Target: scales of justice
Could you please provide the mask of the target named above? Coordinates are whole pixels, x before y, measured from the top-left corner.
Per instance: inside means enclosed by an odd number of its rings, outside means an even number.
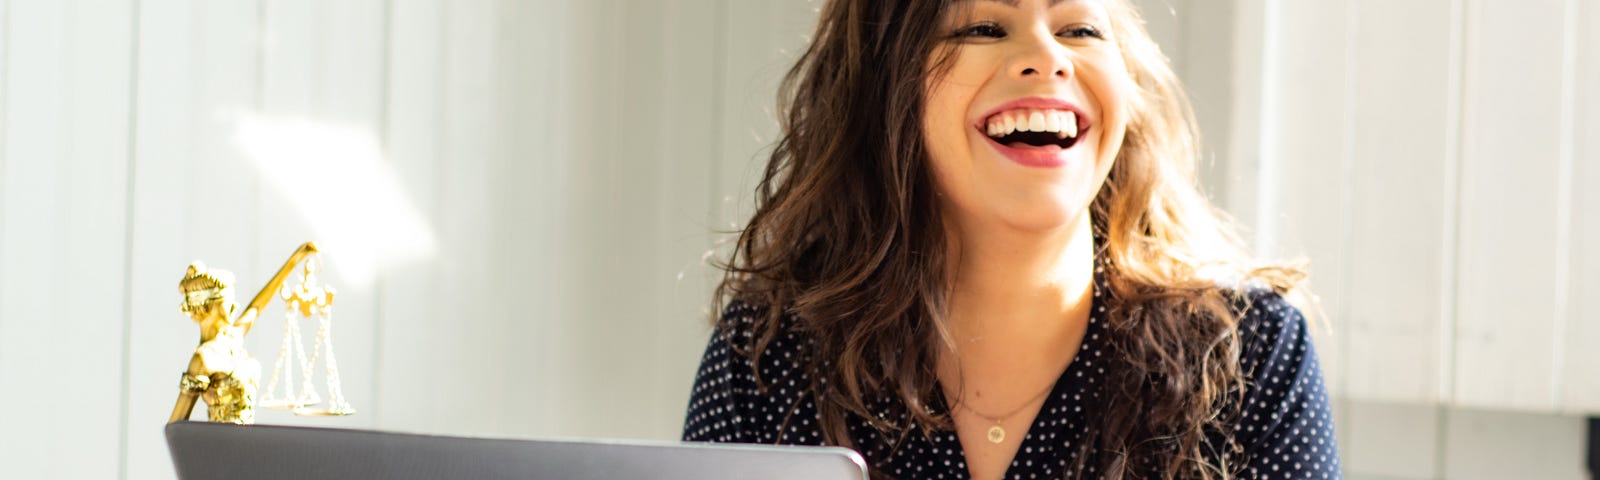
[[[200,342],[181,377],[178,398],[168,423],[188,420],[198,400],[206,404],[209,421],[253,425],[256,407],[292,410],[297,415],[352,415],[356,411],[343,397],[332,340],[334,288],[320,283],[317,274],[321,259],[315,243],[307,242],[299,247],[253,299],[241,310],[234,297],[234,276],[228,271],[209,268],[199,260],[190,265],[178,287],[184,298],[180,309],[200,326]],[[257,397],[261,366],[245,349],[244,338],[264,309],[274,297],[282,298],[285,305],[283,340],[263,399]],[[308,319],[318,320],[314,349],[306,351],[299,323]],[[324,365],[328,399],[324,407],[313,382],[313,374],[320,361]],[[295,378],[297,369],[302,383],[296,393]],[[282,378],[285,390],[281,397],[276,391]],[[288,282],[298,266],[298,282]]]

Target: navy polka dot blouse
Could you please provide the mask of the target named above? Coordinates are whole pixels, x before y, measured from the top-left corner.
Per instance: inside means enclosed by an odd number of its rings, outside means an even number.
[[[1238,478],[1267,479],[1341,479],[1330,407],[1305,320],[1299,311],[1274,293],[1266,289],[1254,291],[1239,324],[1243,345],[1240,363],[1249,383],[1239,423],[1234,428],[1235,440],[1245,451],[1229,458],[1230,465],[1242,465]],[[734,352],[724,335],[713,333],[702,360],[689,404],[682,437],[686,441],[797,445],[821,445],[823,440],[814,401],[805,389],[810,380],[800,360],[806,339],[790,328],[777,336],[762,358],[761,373],[769,388],[764,393],[758,392],[750,359]],[[1079,451],[1075,446],[1086,439],[1092,404],[1105,372],[1092,361],[1105,349],[1103,306],[1097,286],[1090,322],[1078,354],[1058,379],[1005,473],[1005,479],[1063,478]],[[866,423],[852,416],[848,428],[857,445],[870,446],[862,453],[876,473],[899,479],[960,479],[970,477],[961,445],[954,430],[936,431],[930,436],[908,434],[900,447],[890,451]],[[735,301],[722,312],[736,341],[749,342],[761,308]],[[929,406],[942,412],[943,399],[934,399]]]

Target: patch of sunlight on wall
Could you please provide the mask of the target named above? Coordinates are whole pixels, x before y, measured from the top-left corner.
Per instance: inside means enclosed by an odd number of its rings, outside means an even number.
[[[435,251],[434,232],[404,193],[392,168],[385,159],[374,132],[367,128],[304,119],[245,114],[238,116],[235,140],[265,181],[284,194],[294,208],[311,227],[324,254],[339,265],[348,282],[368,286],[383,268],[432,257]]]

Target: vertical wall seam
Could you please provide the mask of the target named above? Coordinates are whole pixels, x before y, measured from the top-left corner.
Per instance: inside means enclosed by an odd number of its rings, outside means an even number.
[[[1471,19],[1469,0],[1453,0],[1451,4],[1451,32],[1447,102],[1446,158],[1444,162],[1446,169],[1445,203],[1447,211],[1445,215],[1447,239],[1441,261],[1447,270],[1443,294],[1441,322],[1441,337],[1445,345],[1443,363],[1447,368],[1440,391],[1444,402],[1453,404],[1458,400],[1455,372],[1455,348],[1459,335],[1458,303],[1460,283],[1460,254],[1463,183],[1464,179],[1467,118],[1471,112],[1467,103],[1469,50],[1469,23]]]
[[[4,147],[7,143],[7,114],[10,70],[9,63],[11,56],[11,33],[13,29],[9,28],[11,19],[8,0],[0,0],[0,187],[8,177],[8,162]],[[6,229],[4,220],[5,214],[5,203],[4,196],[0,194],[0,240],[4,239]],[[0,241],[0,259],[4,259],[5,242]],[[4,290],[0,287],[0,305],[3,305]],[[0,338],[4,338],[3,331],[0,331]],[[0,364],[0,372],[5,367]]]
[[[712,128],[710,134],[712,156],[707,174],[713,188],[708,189],[708,219],[710,242],[707,260],[714,261],[718,247],[723,244],[721,203],[723,183],[721,177],[728,156],[723,145],[726,116],[726,96],[729,90],[727,49],[725,44],[728,37],[727,9],[728,5],[727,0],[716,0],[713,15],[712,75],[715,86],[715,93],[712,98]],[[715,316],[721,312],[721,305],[710,305],[708,315]]]
[[[633,28],[624,28],[621,33],[608,39],[611,48],[603,57],[606,63],[605,70],[612,72],[609,79],[611,90],[619,93],[604,105],[615,118],[622,118],[629,113],[625,105],[641,100],[632,98],[636,93],[630,89],[627,81],[628,63],[626,57],[628,41],[639,37]],[[613,223],[599,228],[608,238],[604,242],[619,249],[623,244],[620,240],[627,230]],[[609,161],[602,161],[604,181],[620,183],[619,161],[613,156]],[[605,272],[619,272],[628,267],[620,255],[608,255],[601,267]],[[613,1],[604,4],[607,17],[627,21],[621,2]],[[605,395],[606,390],[600,390],[602,398],[609,400],[609,404],[602,404],[602,408],[615,411],[627,411],[626,404],[620,401],[620,396]],[[622,211],[625,205],[614,195],[602,195],[602,204],[612,211]],[[643,330],[654,336],[654,325],[643,328],[625,323],[618,322],[611,324],[627,331]],[[653,383],[642,385],[645,394],[652,398],[658,398],[659,391],[655,389]],[[610,153],[617,156],[619,152],[630,152],[627,147],[616,145]],[[656,367],[660,367],[662,362],[654,362]],[[658,198],[655,203],[661,204]]]
[[[381,4],[382,31],[380,79],[379,91],[383,93],[379,105],[377,134],[385,156],[392,166],[394,151],[390,142],[392,137],[390,130],[390,105],[393,69],[392,55],[393,51],[393,0],[384,0]],[[374,275],[372,329],[372,367],[370,379],[371,395],[367,400],[373,427],[380,426],[382,408],[378,407],[382,398],[381,389],[384,329],[385,322],[384,313],[385,298],[387,293],[384,275],[381,271]]]
[[[131,339],[134,287],[134,276],[133,272],[136,198],[135,189],[136,181],[139,97],[139,58],[141,33],[140,22],[142,5],[140,0],[130,0],[130,34],[128,68],[129,72],[125,179],[123,303],[120,375],[120,390],[117,469],[120,480],[128,477],[128,462],[129,406],[131,399]]]
[[[1563,5],[1563,24],[1560,117],[1556,188],[1556,252],[1554,300],[1555,314],[1552,339],[1551,401],[1558,411],[1564,407],[1562,381],[1565,369],[1566,333],[1571,316],[1571,262],[1573,251],[1573,173],[1575,156],[1576,86],[1578,71],[1578,0],[1564,0]]]
[[[1172,23],[1176,31],[1173,37],[1180,40],[1178,48],[1178,57],[1167,56],[1169,63],[1176,61],[1183,63],[1172,67],[1176,68],[1181,67],[1185,74],[1189,72],[1193,53],[1191,47],[1192,43],[1189,39],[1190,28],[1187,20],[1194,15],[1184,15],[1180,17],[1180,12],[1192,13],[1186,0],[1165,0],[1161,3],[1166,7],[1165,12],[1159,12],[1172,18]],[[1183,2],[1182,8],[1175,5],[1174,2]]]
[[[1353,298],[1351,291],[1354,284],[1355,261],[1352,256],[1354,237],[1356,185],[1355,170],[1355,132],[1357,105],[1357,78],[1360,72],[1359,64],[1360,0],[1345,0],[1344,53],[1344,82],[1341,137],[1342,146],[1340,171],[1343,194],[1340,199],[1340,218],[1342,237],[1339,241],[1338,251],[1343,259],[1343,274],[1336,289],[1345,305],[1340,308],[1338,318],[1331,319],[1329,327],[1341,352],[1340,359],[1339,378],[1335,379],[1340,392],[1345,397],[1350,397],[1349,382],[1350,335],[1352,316],[1349,306]],[[1335,326],[1343,328],[1343,336]]]
[[[1343,193],[1340,199],[1340,217],[1342,237],[1339,241],[1339,254],[1343,259],[1343,274],[1336,288],[1339,300],[1346,304],[1338,309],[1337,317],[1324,319],[1323,324],[1329,329],[1333,344],[1339,353],[1338,377],[1333,379],[1338,395],[1335,399],[1336,408],[1342,407],[1343,418],[1349,418],[1352,403],[1351,334],[1353,330],[1354,316],[1349,305],[1353,303],[1352,289],[1356,270],[1353,258],[1356,186],[1355,175],[1355,128],[1358,110],[1357,81],[1360,71],[1359,64],[1360,0],[1346,0],[1344,15],[1344,76],[1343,107],[1341,123],[1341,181]],[[1353,429],[1352,423],[1347,423],[1341,428],[1335,425],[1335,431]],[[1344,438],[1352,440],[1354,432],[1346,431]],[[1350,450],[1343,450],[1344,459],[1349,459]],[[1318,308],[1325,313],[1328,309]]]
[[[1469,38],[1472,4],[1467,0],[1451,0],[1450,5],[1450,32],[1447,74],[1446,130],[1443,201],[1444,243],[1441,254],[1441,314],[1439,318],[1439,343],[1440,381],[1437,392],[1440,397],[1434,412],[1435,433],[1433,466],[1435,475],[1441,477],[1446,473],[1449,439],[1449,414],[1457,400],[1457,378],[1456,347],[1460,337],[1458,311],[1460,280],[1461,205],[1467,118],[1470,114],[1470,106],[1466,103],[1468,86]]]
[[[431,146],[433,150],[426,162],[428,178],[432,181],[431,216],[430,223],[437,226],[446,215],[442,207],[446,204],[444,192],[446,179],[441,166],[451,138],[449,126],[449,89],[451,49],[454,43],[450,33],[450,25],[453,14],[452,6],[460,3],[447,0],[433,0],[437,9],[436,26],[432,32],[436,41],[434,72],[435,105],[432,114],[433,121],[430,127],[435,137]],[[433,262],[431,274],[426,276],[430,285],[436,283],[447,266],[445,261],[440,260]],[[441,307],[438,302],[424,302],[429,320],[440,318]],[[452,240],[445,232],[439,231],[438,241],[440,250],[449,250],[445,243]],[[437,412],[437,402],[429,402],[429,413]],[[436,323],[429,321],[422,324],[431,329]],[[468,424],[476,420],[462,418],[461,423]]]
[[[267,0],[256,0],[256,27],[254,48],[255,62],[255,83],[253,87],[253,105],[257,114],[265,110],[266,102],[265,98],[267,54],[269,19],[267,4]],[[249,177],[247,186],[254,194],[247,196],[254,204],[250,210],[254,212],[255,221],[250,222],[249,249],[248,265],[255,272],[268,272],[277,270],[269,265],[260,264],[264,252],[261,238],[263,211],[266,205],[260,198],[264,191],[260,177]]]
[[[1263,3],[1262,22],[1263,27],[1260,102],[1258,106],[1260,112],[1257,168],[1255,182],[1255,231],[1256,248],[1260,255],[1267,258],[1276,258],[1281,250],[1277,242],[1279,235],[1278,211],[1281,176],[1279,168],[1282,157],[1279,104],[1282,97],[1282,67],[1280,60],[1284,43],[1282,39],[1281,26],[1284,22],[1283,8],[1289,8],[1276,1],[1267,1]]]
[[[1266,24],[1264,2],[1243,0],[1234,2],[1232,33],[1229,39],[1230,46],[1228,72],[1230,81],[1227,86],[1229,128],[1228,135],[1224,140],[1229,156],[1222,167],[1223,187],[1222,205],[1239,221],[1243,235],[1249,235],[1252,245],[1256,245],[1254,227],[1257,208],[1254,204],[1253,182],[1256,175],[1255,170],[1262,156],[1261,148],[1262,120],[1264,109],[1261,104],[1264,77]]]
[[[1220,122],[1220,131],[1214,130],[1208,135],[1203,132],[1201,140],[1202,154],[1208,157],[1203,181],[1207,184],[1205,192],[1214,205],[1226,207],[1235,203],[1231,195],[1231,184],[1234,180],[1228,174],[1237,156],[1232,139],[1238,127],[1237,102],[1234,98],[1238,89],[1230,89],[1222,91],[1225,102],[1213,102],[1211,108],[1222,115],[1213,115],[1213,119]],[[1226,63],[1224,73],[1230,87],[1236,79],[1238,68],[1239,35],[1229,34],[1215,37],[1223,41],[1223,51],[1228,52],[1222,59]],[[1226,31],[1235,31],[1239,25],[1239,5],[1237,1],[1223,2],[1226,9]],[[1188,39],[1194,28],[1185,23],[1184,43],[1186,50],[1191,43]],[[1192,58],[1186,58],[1193,53],[1187,50],[1185,62],[1192,62]],[[1192,6],[1186,2],[1184,9],[1193,12]]]
[[[432,213],[436,216],[443,215],[442,208],[445,202],[439,192],[444,191],[445,179],[438,168],[446,151],[446,145],[450,139],[448,125],[450,64],[452,41],[450,34],[450,24],[453,1],[439,0],[438,5],[437,27],[434,32],[438,43],[435,73],[435,103],[434,118],[438,121],[434,131],[438,136],[433,143],[433,157],[429,162],[429,178],[434,181]]]

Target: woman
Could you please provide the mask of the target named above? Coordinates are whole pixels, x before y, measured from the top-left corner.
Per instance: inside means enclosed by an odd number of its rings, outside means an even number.
[[[833,0],[824,5],[813,43],[786,78],[782,133],[758,190],[758,209],[741,236],[715,300],[724,308],[698,374],[686,420],[684,440],[852,447],[863,454],[878,478],[1338,478],[1339,470],[1329,406],[1303,316],[1283,299],[1303,276],[1299,268],[1258,264],[1246,255],[1226,223],[1195,187],[1196,137],[1189,105],[1168,65],[1126,0]]]

